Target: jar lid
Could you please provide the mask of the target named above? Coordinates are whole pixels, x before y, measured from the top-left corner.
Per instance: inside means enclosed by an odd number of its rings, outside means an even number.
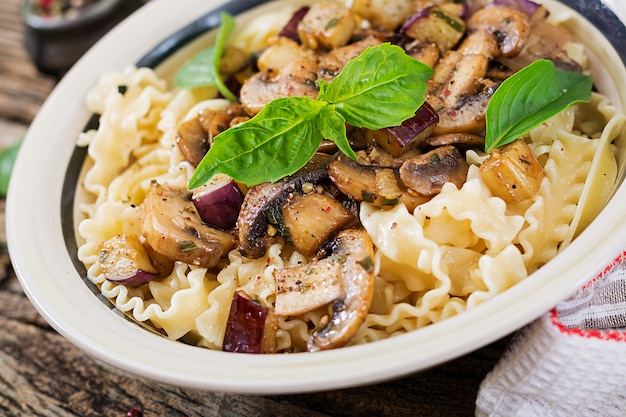
[[[22,17],[27,26],[35,30],[46,31],[66,30],[79,27],[107,17],[115,10],[121,0],[23,0],[21,9]]]

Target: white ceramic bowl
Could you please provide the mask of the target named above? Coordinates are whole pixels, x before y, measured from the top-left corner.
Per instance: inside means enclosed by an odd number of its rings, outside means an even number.
[[[222,0],[199,1],[193,0],[154,0],[121,24],[89,51],[64,78],[50,96],[30,128],[15,166],[7,204],[7,231],[12,261],[26,294],[41,314],[60,333],[92,356],[123,370],[174,385],[218,391],[248,393],[286,393],[322,390],[368,384],[398,377],[431,367],[474,350],[519,328],[548,310],[593,276],[626,246],[626,185],[621,185],[600,215],[577,239],[553,260],[518,285],[474,309],[412,333],[369,344],[310,354],[280,355],[249,355],[212,351],[169,340],[144,329],[115,311],[84,282],[82,270],[76,261],[72,212],[74,184],[83,155],[75,150],[75,140],[90,118],[84,102],[86,93],[104,71],[121,69],[131,63],[159,63],[196,32],[217,22],[215,14],[189,24],[222,4]],[[626,72],[622,58],[591,24],[582,20],[575,30],[584,34],[594,58],[608,64],[602,74],[595,74],[599,89],[608,94],[616,106],[626,109]],[[599,26],[611,25],[614,42],[624,54],[626,5],[619,0],[607,0],[603,3],[596,1],[569,1],[585,11],[595,10],[597,14],[587,14]],[[237,0],[230,11],[235,15],[258,1]],[[622,177],[626,154],[622,142],[620,162]],[[160,68],[164,71],[176,64],[177,58],[173,58]],[[551,9],[562,10],[563,4],[547,0]]]

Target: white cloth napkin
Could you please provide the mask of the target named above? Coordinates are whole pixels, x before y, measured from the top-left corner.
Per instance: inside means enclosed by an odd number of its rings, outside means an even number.
[[[481,384],[476,402],[476,417],[565,417],[626,416],[626,250],[600,274],[569,298],[519,332],[503,357]]]

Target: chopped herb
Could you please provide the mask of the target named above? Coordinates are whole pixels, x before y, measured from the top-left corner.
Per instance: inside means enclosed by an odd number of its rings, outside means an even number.
[[[359,265],[368,272],[370,272],[374,269],[374,265],[373,261],[369,255],[358,263],[360,264]]]
[[[463,32],[464,30],[464,26],[458,21],[444,12],[440,10],[434,9],[431,13],[436,16],[440,19],[442,20],[448,25],[458,32]]]
[[[339,23],[340,19],[338,18],[331,18],[327,23],[325,27],[325,29],[329,29],[335,26]]]
[[[367,190],[362,190],[362,195],[363,201],[370,203],[374,202],[376,199],[376,194]]]
[[[187,241],[183,241],[179,244],[179,248],[184,252],[189,252],[198,249],[197,245],[192,241],[188,240]]]

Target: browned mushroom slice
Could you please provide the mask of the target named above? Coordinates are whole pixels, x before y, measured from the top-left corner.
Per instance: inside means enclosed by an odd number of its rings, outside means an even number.
[[[195,117],[181,124],[177,132],[176,142],[181,153],[184,159],[191,163],[193,166],[197,166],[208,151],[210,147],[209,140],[209,136],[207,131],[202,125],[199,119]]]
[[[533,196],[538,190],[545,176],[545,172],[524,140],[519,139],[511,143],[503,146],[492,151],[491,155],[484,161],[480,168],[480,176],[492,193],[508,202],[517,203]]]
[[[272,217],[272,223],[281,223],[280,215],[282,202],[287,198],[290,193],[300,192],[304,183],[315,184],[324,179],[328,179],[327,166],[331,157],[325,154],[317,153],[303,168],[293,175],[282,179],[274,183],[263,183],[250,188],[245,196],[236,226],[236,235],[238,239],[238,248],[245,257],[258,258],[264,255],[267,246],[276,240],[276,236],[268,232],[268,226]]]
[[[365,231],[361,229],[350,229],[341,232],[328,246],[331,257],[341,264],[341,273],[340,277],[343,287],[343,295],[332,302],[332,315],[327,325],[314,332],[307,344],[308,351],[317,351],[340,347],[348,343],[364,321],[370,307],[373,295],[374,279],[375,278],[373,261],[374,257],[373,243]]]
[[[412,191],[423,196],[433,196],[439,193],[445,183],[450,182],[454,183],[459,188],[465,183],[469,167],[465,160],[456,148],[452,146],[445,146],[423,154],[406,160],[400,169],[400,176],[404,184]]]
[[[450,108],[442,108],[438,111],[439,121],[434,130],[432,135],[439,135],[457,132],[479,134],[483,132],[486,124],[485,119],[485,114],[488,103],[491,97],[499,84],[487,84],[486,88],[476,95],[466,98],[458,107]],[[433,108],[437,108],[432,102]]]
[[[240,91],[240,100],[246,112],[251,116],[256,115],[269,102],[279,98],[297,96],[303,96],[312,98],[316,98],[319,90],[315,82],[317,78],[317,58],[307,55],[299,56],[292,60],[273,77],[264,72],[260,72],[249,78],[245,81]]]
[[[524,47],[531,31],[528,17],[525,13],[512,9],[504,7],[492,7],[479,10],[470,17],[467,22],[468,31],[470,34],[476,31],[484,31],[492,35],[498,43],[501,55],[509,57],[519,54]]]
[[[553,60],[557,67],[573,71],[581,71],[580,65],[573,60],[565,53],[564,48],[573,38],[573,33],[563,26],[557,26],[545,20],[545,16],[544,18],[533,23],[526,45],[520,53],[513,57],[498,57],[497,61],[508,68],[514,73],[541,58]]]
[[[340,347],[348,343],[363,322],[370,306],[373,295],[374,274],[373,255],[373,242],[363,229],[348,229],[341,232],[325,246],[324,252],[310,263],[306,265],[276,271],[277,289],[275,311],[277,315],[298,315],[313,310],[328,304],[332,305],[332,316],[324,326],[314,332],[307,344],[308,351],[316,351]]]
[[[333,182],[342,193],[350,196],[357,201],[364,201],[370,203],[379,207],[390,206],[398,204],[405,204],[408,210],[411,211],[420,204],[428,200],[427,198],[411,195],[401,182],[397,168],[392,168],[369,165],[362,165],[338,152],[329,164],[328,169],[329,176]],[[389,198],[384,190],[390,189],[387,184],[383,190],[379,187],[381,183],[380,179],[377,180],[377,170],[392,170],[398,186],[402,193],[394,198]]]
[[[155,185],[141,204],[140,221],[141,232],[146,238],[147,243],[157,252],[174,261],[178,260],[189,264],[209,268],[215,266],[221,257],[234,247],[234,238],[231,234],[204,225],[191,199],[191,194],[183,190],[167,188],[160,185]]]
[[[451,145],[463,148],[484,148],[485,140],[484,136],[467,133],[456,133],[451,133],[434,136],[430,136],[424,140],[423,145],[434,148],[449,145]]]
[[[285,205],[282,210],[282,216],[284,228],[289,238],[289,242],[300,252],[306,255],[312,255],[316,252],[323,242],[340,230],[355,223],[356,219],[352,212],[339,201],[326,194],[314,192],[303,195],[297,194],[285,201]]]
[[[233,296],[222,347],[222,351],[241,353],[253,353],[257,354],[274,353],[276,350],[276,332],[278,328],[278,320],[274,313],[266,306],[262,305],[238,290]]]
[[[234,120],[242,121],[242,117],[247,117],[240,104],[233,104],[221,110],[206,109],[200,113],[195,117],[184,122],[179,127],[177,133],[176,142],[183,157],[194,166],[198,165],[211,146],[214,137],[228,128],[232,124]]]
[[[318,77],[329,81],[341,72],[345,65],[352,59],[358,56],[366,49],[373,46],[379,45],[383,42],[376,37],[371,35],[360,40],[345,46],[340,47],[332,50],[327,53],[320,56],[318,64]]]
[[[282,269],[275,272],[276,290],[275,314],[285,316],[299,315],[316,309],[343,297],[344,292],[342,276],[342,263],[335,257],[329,257],[307,264],[295,267]]]

